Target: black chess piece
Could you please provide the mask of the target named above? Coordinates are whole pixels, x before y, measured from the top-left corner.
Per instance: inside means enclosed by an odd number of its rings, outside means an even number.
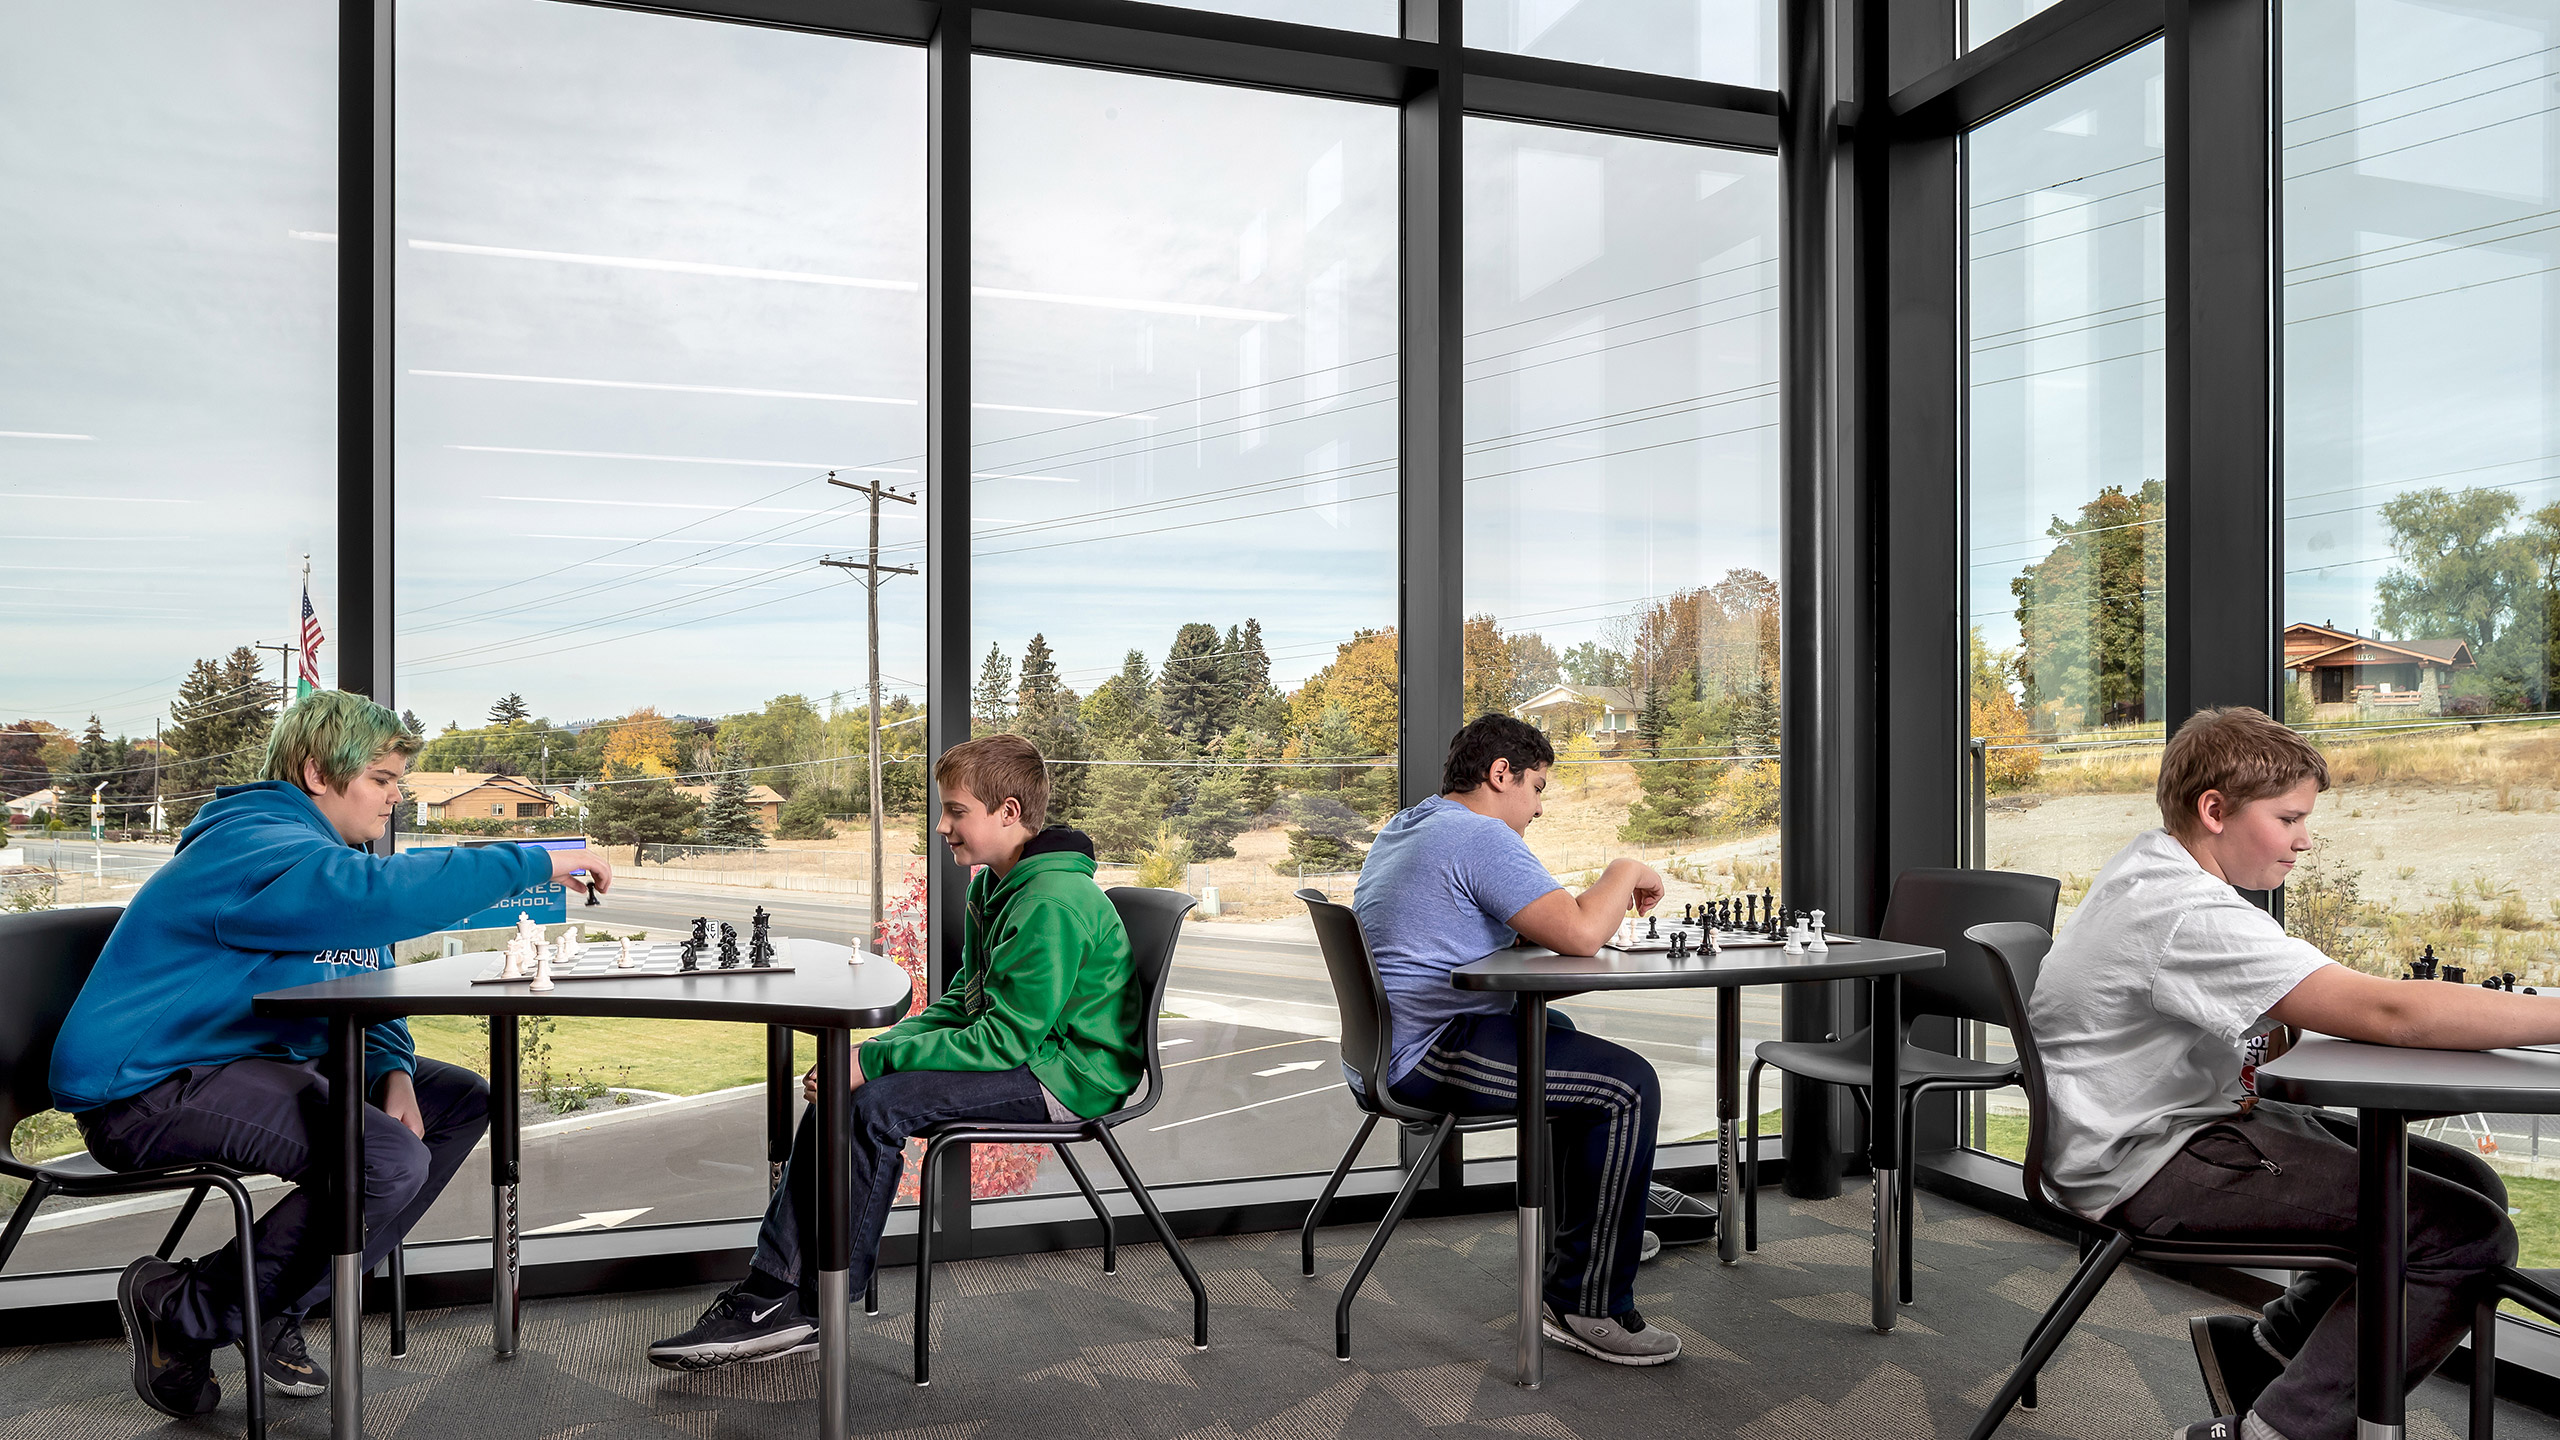
[[[679,953],[680,964],[678,968],[680,972],[688,973],[698,971],[701,946],[697,941],[689,939],[682,943]]]
[[[2441,965],[2439,972],[2439,978],[2450,983],[2459,984],[2465,983],[2467,976],[2465,967],[2453,965]]]
[[[1743,897],[1742,912],[1742,928],[1746,930],[1754,930],[1758,929],[1757,918],[1757,896],[1747,894]]]
[[[718,968],[724,970],[739,968],[740,962],[737,931],[732,923],[722,922],[720,928],[720,939],[718,953]]]
[[[1659,939],[1658,916],[1648,916],[1646,938],[1647,940]]]
[[[1693,906],[1685,902],[1681,924],[1685,926],[1694,922],[1692,916]]]
[[[754,911],[749,951],[749,965],[754,968],[770,968],[775,952],[769,933],[771,917],[760,904]]]
[[[2422,980],[2436,979],[2439,963],[2430,944],[2425,946],[2421,957],[2412,963],[2410,969],[2410,978]]]
[[[1675,929],[1670,941],[1667,958],[1676,961],[1684,958],[1686,951],[1686,936],[1684,930]]]
[[[584,904],[589,907],[595,907],[600,906],[600,898],[591,883],[586,891]]]
[[[1766,920],[1768,932],[1773,938],[1780,934],[1773,891],[1764,887],[1762,894],[1762,913]]]

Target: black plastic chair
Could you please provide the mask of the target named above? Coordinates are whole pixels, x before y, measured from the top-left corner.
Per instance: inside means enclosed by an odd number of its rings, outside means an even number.
[[[1922,1096],[1935,1091],[1984,1091],[2017,1084],[2018,1067],[1916,1047],[1908,1039],[1909,1023],[1926,1014],[2005,1024],[1986,958],[1963,937],[1969,926],[2008,920],[2052,927],[2060,882],[2044,876],[1985,870],[1914,868],[1897,877],[1878,938],[1941,949],[1947,956],[1944,968],[1909,973],[1902,980],[1904,1030],[1900,1061],[1904,1183],[1899,1202],[1899,1298],[1906,1305],[1914,1300],[1912,1237],[1916,1216],[1911,1117]],[[1757,1045],[1748,1080],[1743,1187],[1745,1249],[1756,1250],[1758,1125],[1761,1072],[1764,1066],[1849,1088],[1867,1105],[1873,1072],[1871,1029],[1862,1028],[1843,1039],[1817,1042],[1770,1041]]]
[[[1159,1022],[1181,925],[1196,901],[1180,891],[1117,886],[1106,892],[1127,930],[1132,951],[1133,980],[1146,997],[1142,1034],[1148,1068],[1144,1088],[1130,1102],[1104,1116],[1073,1122],[1018,1124],[960,1119],[923,1131],[926,1146],[920,1170],[914,1330],[914,1383],[930,1385],[932,1218],[937,1212],[941,1153],[951,1146],[978,1143],[1034,1143],[1052,1146],[1102,1224],[1105,1274],[1116,1274],[1115,1220],[1067,1144],[1082,1139],[1102,1146],[1193,1293],[1195,1349],[1208,1349],[1208,1299],[1205,1286],[1157,1204],[1112,1134],[1113,1129],[1148,1113],[1161,1097],[1164,1086],[1158,1043]],[[877,1263],[866,1290],[865,1313],[878,1314]]]
[[[2496,1367],[2495,1321],[2501,1300],[2513,1300],[2555,1324],[2560,1324],[2560,1270],[2505,1267],[2493,1275],[2479,1300],[2472,1331],[2473,1360],[2468,1434],[2471,1440],[2490,1440],[2493,1435]]]
[[[1990,955],[2003,1015],[2014,1044],[2029,1109],[2029,1134],[2022,1175],[2026,1199],[2036,1211],[2082,1237],[2083,1262],[2031,1331],[2019,1363],[1971,1432],[1971,1440],[1987,1440],[2005,1419],[2013,1402],[2034,1407],[2037,1375],[2115,1270],[2128,1258],[2162,1263],[2274,1269],[2354,1269],[2351,1250],[2324,1245],[2165,1239],[2145,1236],[2081,1217],[2047,1198],[2044,1183],[2050,1110],[2040,1056],[2027,1022],[2027,1002],[2052,939],[2044,928],[2019,922],[1973,926],[1964,935]]]
[[[1466,1117],[1414,1107],[1395,1099],[1385,1080],[1392,1034],[1383,982],[1355,913],[1312,887],[1295,892],[1308,907],[1338,1003],[1341,1058],[1360,1079],[1350,1092],[1365,1118],[1309,1213],[1301,1233],[1302,1274],[1316,1274],[1314,1237],[1323,1217],[1379,1121],[1389,1118],[1425,1139],[1393,1201],[1341,1291],[1336,1308],[1336,1359],[1350,1360],[1349,1316],[1356,1294],[1411,1203],[1450,1134],[1512,1128],[1517,1119],[1509,1115]]]

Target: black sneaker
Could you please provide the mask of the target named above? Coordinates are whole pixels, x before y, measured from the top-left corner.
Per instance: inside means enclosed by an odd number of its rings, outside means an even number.
[[[308,1354],[299,1316],[286,1314],[269,1317],[261,1323],[264,1383],[269,1393],[305,1399],[326,1392],[329,1381],[326,1371]]]
[[[1658,1183],[1649,1184],[1646,1225],[1663,1246],[1676,1247],[1706,1243],[1716,1239],[1717,1215],[1713,1202]]]
[[[765,1359],[777,1359],[816,1335],[816,1321],[801,1310],[797,1295],[771,1299],[750,1294],[742,1284],[721,1292],[691,1329],[652,1345],[647,1352],[650,1363],[669,1370],[697,1371]]]
[[[2262,1345],[2257,1338],[2258,1319],[2247,1315],[2212,1315],[2190,1317],[2189,1330],[2210,1406],[2218,1414],[2247,1415],[2263,1391],[2283,1372],[2287,1363]]]
[[[2210,1420],[2197,1422],[2173,1433],[2170,1440],[2238,1440],[2241,1432],[2241,1419],[2237,1416],[2221,1416]]]
[[[118,1311],[133,1354],[132,1379],[137,1394],[152,1410],[181,1419],[212,1412],[220,1404],[220,1390],[210,1366],[212,1348],[188,1340],[163,1318],[168,1298],[186,1278],[182,1268],[152,1255],[133,1261],[120,1275],[117,1290]]]

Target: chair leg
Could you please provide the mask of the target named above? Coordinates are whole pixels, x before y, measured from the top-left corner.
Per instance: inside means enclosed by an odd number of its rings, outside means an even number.
[[[1135,1198],[1192,1292],[1194,1300],[1194,1347],[1201,1350],[1208,1349],[1208,1299],[1204,1283],[1152,1196],[1125,1156],[1109,1128],[1097,1125],[1091,1129]]]
[[[168,1259],[195,1218],[210,1186],[199,1185],[190,1192],[188,1198],[155,1252],[156,1256],[163,1261]]]
[[[1901,1122],[1899,1132],[1901,1142],[1899,1160],[1901,1178],[1897,1220],[1899,1228],[1899,1302],[1905,1306],[1914,1302],[1914,1263],[1912,1248],[1916,1219],[1917,1170],[1915,1165],[1916,1145],[1913,1137],[1912,1124],[1917,1106],[1918,1092],[1905,1088],[1900,1097]]]
[[[1310,1277],[1316,1274],[1315,1235],[1325,1214],[1352,1166],[1376,1127],[1379,1117],[1375,1113],[1364,1115],[1363,1123],[1310,1210],[1301,1230],[1302,1275]]]
[[[2034,1381],[2039,1371],[2132,1248],[2132,1238],[2117,1232],[2086,1258],[2030,1336],[2020,1361],[1971,1432],[1971,1440],[1988,1440]]]
[[[1757,1204],[1757,1152],[1760,1079],[1765,1062],[1755,1059],[1748,1074],[1746,1108],[1747,1135],[1743,1158],[1742,1201],[1744,1216],[1744,1251],[1756,1252]],[[1730,1223],[1729,1217],[1719,1215],[1719,1226]]]
[[[875,1316],[879,1314],[878,1291],[878,1276],[879,1264],[876,1256],[867,1282],[864,1298],[864,1313],[868,1316]]]
[[[1404,1215],[1428,1170],[1455,1124],[1455,1116],[1444,1116],[1430,1137],[1343,1286],[1336,1308],[1336,1359],[1346,1362],[1351,1359],[1349,1318],[1357,1292]]]
[[[243,1328],[241,1343],[246,1371],[244,1382],[248,1440],[265,1440],[264,1351],[258,1300],[254,1234],[255,1216],[245,1187],[225,1177],[208,1182],[222,1187],[233,1208],[242,1287],[240,1302]],[[332,1362],[344,1369],[361,1364],[359,1356],[332,1356]],[[362,1305],[362,1295],[352,1297],[332,1295],[331,1306],[349,1304]]]
[[[56,1187],[52,1181],[42,1178],[28,1182],[28,1188],[9,1217],[5,1230],[0,1230],[0,1269],[4,1269],[10,1256],[21,1239],[38,1206],[51,1195]]]
[[[389,1358],[404,1359],[408,1354],[407,1332],[407,1311],[405,1287],[405,1246],[395,1245],[388,1256],[391,1303]]]
[[[1103,1273],[1116,1276],[1116,1228],[1108,1209],[1066,1143],[1061,1142],[1051,1147],[1070,1172],[1101,1224],[1103,1236]]]
[[[2472,1329],[2472,1365],[2469,1424],[2469,1440],[2492,1440],[2494,1425],[2495,1386],[2497,1371],[2495,1336],[2498,1296],[2493,1291],[2482,1298],[2476,1307]]]
[[[944,1141],[928,1141],[919,1170],[919,1201],[915,1271],[915,1302],[912,1316],[913,1338],[913,1382],[920,1388],[930,1386],[930,1310],[933,1220],[937,1212],[939,1159]]]

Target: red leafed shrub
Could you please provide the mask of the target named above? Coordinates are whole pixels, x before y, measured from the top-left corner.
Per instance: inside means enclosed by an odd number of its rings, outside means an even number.
[[[927,998],[928,912],[927,868],[916,864],[888,909],[883,928],[883,941],[890,955],[911,978],[913,1009],[922,1009]],[[1004,1144],[970,1146],[971,1194],[976,1198],[996,1198],[1029,1192],[1035,1180],[1045,1146]],[[914,1203],[920,1196],[918,1175],[924,1142],[910,1139],[897,1191],[898,1202]]]

